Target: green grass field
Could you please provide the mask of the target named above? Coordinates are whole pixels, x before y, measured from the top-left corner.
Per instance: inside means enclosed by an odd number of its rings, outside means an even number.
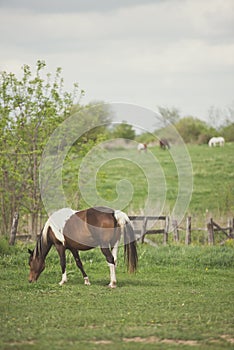
[[[234,343],[233,320],[234,310],[233,301],[234,279],[234,251],[232,246],[199,246],[171,246],[156,248],[140,244],[138,246],[139,260],[139,268],[136,274],[129,275],[123,262],[123,247],[119,251],[119,259],[117,275],[118,286],[114,291],[106,287],[109,281],[109,270],[99,249],[80,254],[92,284],[91,286],[84,286],[80,272],[78,271],[70,254],[68,254],[68,283],[62,286],[57,285],[61,276],[58,256],[54,249],[49,253],[45,270],[35,284],[28,284],[27,248],[23,243],[11,248],[1,242],[0,316],[1,320],[0,335],[0,349],[100,349],[218,349],[233,349]]]
[[[115,200],[119,198],[116,189],[116,185],[123,179],[127,179],[132,186],[133,196],[127,200],[126,206],[122,207],[128,214],[138,214],[144,209],[146,200],[148,193],[148,177],[153,176],[156,191],[165,186],[166,194],[166,201],[158,206],[158,215],[160,210],[164,214],[170,214],[176,202],[178,191],[178,175],[176,165],[171,157],[170,152],[161,150],[157,147],[149,148],[158,163],[152,162],[152,158],[148,157],[143,154],[138,154],[135,149],[120,149],[117,153],[120,159],[115,159],[116,154],[113,150],[113,159],[103,163],[98,169],[92,169],[92,161],[89,162],[90,167],[89,171],[83,173],[83,177],[86,184],[86,192],[93,199],[92,195],[95,191],[93,185],[96,180],[97,193],[100,198],[115,204]],[[230,143],[222,147],[209,148],[207,145],[188,145],[187,148],[190,155],[193,171],[193,189],[191,201],[185,213],[187,215],[198,216],[201,220],[207,215],[220,218],[224,217],[233,216],[234,208],[234,143]],[[79,199],[76,192],[77,184],[77,176],[79,168],[79,161],[75,155],[71,155],[68,160],[64,165],[64,188],[71,207],[87,208],[88,204],[80,197]],[[128,191],[131,186],[126,184],[126,192],[123,191],[122,197],[126,196],[128,199]],[[90,178],[90,174],[95,174],[95,178]],[[102,154],[96,157],[100,156],[100,164],[102,160]],[[147,174],[144,173],[144,168],[147,170]],[[161,171],[157,172],[160,167]],[[177,146],[172,146],[176,149]]]
[[[194,186],[192,199],[188,210],[192,213],[204,213],[208,210],[212,214],[220,216],[227,215],[233,215],[234,209],[234,185],[233,187],[234,179],[234,143],[226,144],[224,148],[210,148],[205,145],[201,146],[189,146],[188,149],[192,160],[193,168]]]
[[[202,238],[193,239],[193,245],[187,247],[182,244],[175,245],[170,240],[168,246],[161,245],[157,248],[138,243],[139,267],[135,275],[129,275],[123,262],[123,247],[120,248],[117,274],[118,286],[114,291],[106,287],[109,282],[109,270],[104,258],[98,249],[81,254],[84,266],[93,285],[84,287],[81,275],[77,269],[72,257],[68,253],[68,283],[62,287],[57,284],[61,278],[59,259],[54,249],[50,252],[46,261],[46,268],[37,283],[29,284],[27,280],[29,271],[27,249],[29,245],[18,242],[15,247],[9,247],[7,241],[0,239],[0,264],[1,268],[0,295],[0,349],[75,349],[208,349],[234,349],[234,309],[233,302],[234,280],[234,256],[233,241],[229,240],[223,245],[207,246]],[[223,148],[210,149],[206,146],[188,146],[192,162],[194,186],[191,202],[185,214],[190,214],[202,222],[209,215],[219,219],[233,217],[234,205],[234,164],[233,160],[234,144],[228,144]],[[130,181],[134,189],[133,197],[126,207],[127,214],[139,213],[144,206],[144,202],[147,195],[147,178],[135,163],[116,159],[105,164],[97,171],[97,188],[99,195],[109,201],[116,199],[116,183],[125,177]],[[174,206],[177,194],[177,173],[175,164],[171,160],[170,153],[157,147],[150,149],[156,156],[165,177],[167,189],[164,213],[168,214]],[[77,176],[79,162],[71,155],[72,162],[64,165],[65,190],[72,207],[87,207],[86,203],[76,196]],[[132,156],[137,160],[136,150],[120,150],[123,157],[132,152]],[[151,171],[151,165],[146,158],[147,167]]]

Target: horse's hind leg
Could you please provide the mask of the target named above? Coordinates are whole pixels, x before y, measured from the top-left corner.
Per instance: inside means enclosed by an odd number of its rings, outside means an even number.
[[[116,278],[115,265],[114,258],[109,248],[101,248],[101,250],[105,257],[110,269],[110,280],[109,287],[112,288],[116,288]]]
[[[71,249],[71,251],[76,262],[77,267],[79,268],[82,274],[84,279],[84,283],[85,285],[89,285],[91,284],[87,275],[83,268],[83,267],[78,251],[74,249]]]
[[[116,267],[117,265],[117,254],[118,250],[119,240],[114,244],[114,246],[112,250],[112,254],[114,258],[114,261]]]

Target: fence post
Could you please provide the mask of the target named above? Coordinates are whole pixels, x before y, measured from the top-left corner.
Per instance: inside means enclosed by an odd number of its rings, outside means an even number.
[[[207,225],[208,237],[208,244],[210,245],[214,245],[214,231],[213,220],[211,217],[210,220]]]
[[[179,235],[178,224],[176,219],[174,219],[172,220],[173,234],[174,240],[175,242],[179,242]]]
[[[234,238],[234,234],[233,236],[234,232],[234,218],[229,218],[228,222],[229,232],[229,236],[230,238]]]
[[[186,229],[185,244],[187,245],[191,244],[191,216],[188,216],[186,220]]]
[[[230,218],[228,221],[229,231],[229,235],[231,235],[234,231],[234,218]]]
[[[9,245],[14,245],[16,237],[18,223],[19,217],[19,213],[17,212],[15,212],[13,218],[13,220],[10,234]]]
[[[147,221],[147,217],[144,217],[141,231],[141,243],[144,243],[144,240],[146,231]]]
[[[169,216],[166,216],[165,221],[164,235],[163,238],[163,244],[166,245],[168,241],[169,224]]]

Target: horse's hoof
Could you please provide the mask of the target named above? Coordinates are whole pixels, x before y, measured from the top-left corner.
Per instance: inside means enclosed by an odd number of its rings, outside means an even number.
[[[67,279],[65,280],[61,280],[59,283],[60,287],[61,286],[66,283],[67,283]]]
[[[117,287],[117,286],[116,282],[112,282],[107,286],[112,289],[113,289]]]
[[[88,278],[89,277],[85,277],[84,280],[84,284],[88,286],[92,284],[90,282]]]

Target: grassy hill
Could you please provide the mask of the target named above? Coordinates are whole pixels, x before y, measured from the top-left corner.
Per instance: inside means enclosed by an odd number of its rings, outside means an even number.
[[[193,212],[198,212],[203,213],[207,210],[216,214],[233,214],[234,206],[234,189],[233,185],[234,181],[234,143],[230,144],[226,144],[224,148],[210,148],[206,146],[192,146],[188,148],[192,159],[194,180],[194,187],[192,199],[190,205],[190,210]]]
[[[64,166],[64,186],[67,197],[72,207],[83,208],[95,204],[109,204],[114,207],[120,207],[130,214],[139,214],[144,209],[146,200],[149,195],[149,191],[155,191],[156,201],[153,206],[159,209],[157,214],[170,214],[176,202],[178,193],[178,176],[177,167],[169,151],[163,151],[156,146],[149,149],[148,154],[138,154],[136,149],[126,149],[97,151],[86,160],[83,171],[79,175],[81,179],[82,197],[76,192],[77,184],[77,175],[79,171],[80,161],[75,155],[70,155]],[[191,200],[185,214],[190,214],[202,217],[212,215],[220,217],[233,215],[234,207],[234,142],[221,147],[210,148],[206,145],[191,145],[187,146],[188,151],[191,158],[193,185],[193,190]],[[182,184],[186,189],[186,183]],[[151,189],[147,188],[151,183]]]

